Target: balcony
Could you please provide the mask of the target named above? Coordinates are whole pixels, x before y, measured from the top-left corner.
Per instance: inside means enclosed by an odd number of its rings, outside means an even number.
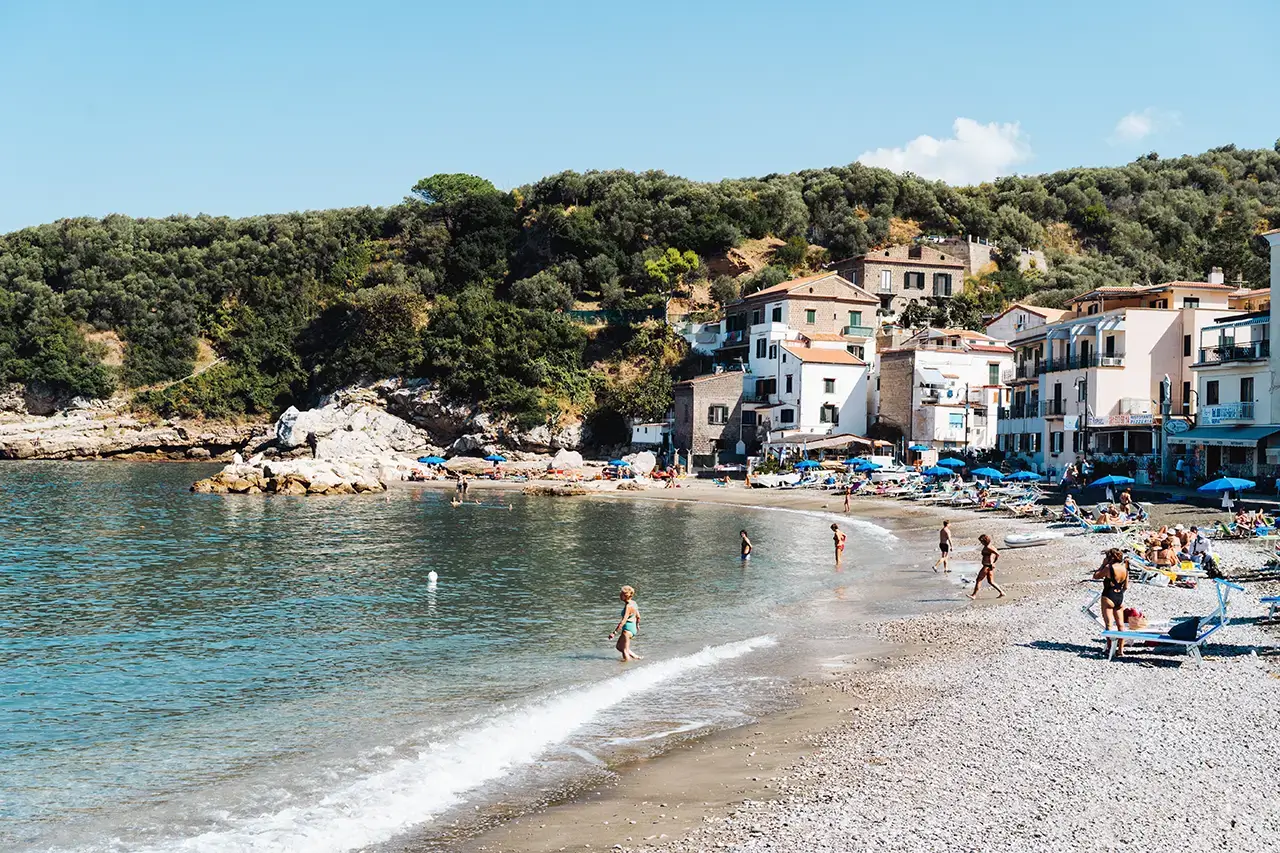
[[[743,346],[747,345],[747,336],[748,334],[746,330],[735,330],[727,333],[723,342],[722,347]]]
[[[846,336],[868,338],[872,336],[874,332],[873,328],[869,326],[857,325],[843,326],[842,334]]]
[[[1196,366],[1220,364],[1235,362],[1264,360],[1268,359],[1270,354],[1269,339],[1236,343],[1224,343],[1223,345],[1200,348]]]
[[[1009,384],[1016,381],[1031,380],[1036,379],[1039,362],[1025,362],[1014,367],[1002,370],[1001,375],[1001,381],[1005,384]]]
[[[1255,421],[1255,402],[1237,402],[1224,404],[1208,405],[1200,407],[1197,420],[1198,425],[1210,425],[1248,423]]]
[[[1074,409],[1077,405],[1074,401],[1070,404],[1064,399],[1050,399],[1042,402],[1041,407],[1043,415],[1047,417],[1061,417],[1067,415],[1069,406]]]
[[[1036,373],[1041,375],[1056,372],[1103,367],[1123,367],[1125,358],[1123,353],[1092,353],[1085,356],[1074,356],[1047,359],[1039,363],[1036,367]]]

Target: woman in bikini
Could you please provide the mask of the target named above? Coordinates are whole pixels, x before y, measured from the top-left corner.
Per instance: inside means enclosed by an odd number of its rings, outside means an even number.
[[[623,603],[623,607],[620,620],[614,630],[609,636],[610,641],[618,636],[616,647],[621,654],[623,662],[642,659],[631,651],[631,643],[638,632],[638,627],[640,616],[635,598],[635,589],[628,585],[621,588],[619,597]]]
[[[830,528],[833,532],[833,540],[835,551],[835,563],[837,568],[840,568],[842,564],[842,556],[846,544],[847,536],[844,532],[840,530],[837,524],[833,523]]]
[[[1128,563],[1120,549],[1112,548],[1105,553],[1103,563],[1094,573],[1092,578],[1101,580],[1103,584],[1103,591],[1100,602],[1102,616],[1105,628],[1120,631],[1124,630],[1124,621],[1123,597],[1128,585]],[[1124,640],[1117,640],[1116,657],[1121,657],[1123,653]],[[1112,639],[1108,639],[1105,654],[1110,656]]]
[[[982,546],[981,557],[981,568],[975,580],[974,590],[967,596],[972,599],[976,598],[980,585],[984,579],[992,587],[998,592],[998,598],[1004,597],[1005,593],[994,581],[994,567],[1000,556],[999,552],[991,544],[991,536],[982,533],[978,540]]]
[[[751,541],[748,536],[746,529],[740,531],[741,545],[741,559],[745,562],[750,558],[753,548]]]

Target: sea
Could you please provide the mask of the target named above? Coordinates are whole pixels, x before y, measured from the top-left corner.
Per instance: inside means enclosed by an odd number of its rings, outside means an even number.
[[[790,702],[792,684],[866,646],[854,627],[871,615],[913,612],[947,597],[927,568],[901,572],[911,561],[897,536],[873,521],[834,514],[639,498],[545,498],[472,490],[472,503],[452,507],[452,493],[404,486],[382,495],[329,498],[194,495],[188,486],[217,469],[183,464],[38,462],[0,466],[0,850],[114,853],[371,850],[407,837],[428,838],[483,806],[526,803],[606,776],[622,762],[661,751],[682,739],[742,724]],[[623,665],[607,636],[618,622],[622,584],[634,585],[642,617],[636,649],[645,660]],[[851,535],[844,568],[834,570],[829,526],[836,519]],[[757,549],[749,562],[739,560],[739,530],[747,529]]]

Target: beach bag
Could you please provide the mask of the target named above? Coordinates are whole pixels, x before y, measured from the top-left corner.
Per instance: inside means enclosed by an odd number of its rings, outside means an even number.
[[[1198,632],[1200,621],[1200,617],[1192,617],[1179,622],[1171,627],[1168,632],[1169,639],[1185,641],[1192,641],[1196,639]]]

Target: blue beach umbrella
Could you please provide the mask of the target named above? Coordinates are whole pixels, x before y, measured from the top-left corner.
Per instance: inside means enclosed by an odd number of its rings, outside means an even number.
[[[953,468],[961,468],[966,467],[966,463],[961,460],[953,458],[949,458],[947,459],[939,460],[938,465]]]
[[[1091,483],[1089,487],[1106,487],[1122,485],[1130,485],[1136,481],[1128,477],[1117,475],[1107,475]]]
[[[505,462],[506,458],[504,456],[495,453],[484,457],[485,461],[493,462],[496,463]]]
[[[1256,488],[1256,483],[1247,479],[1227,477],[1223,477],[1200,486],[1196,491],[1213,493],[1229,491],[1241,491]]]
[[[820,463],[812,460],[802,460],[795,465],[794,467],[798,469],[808,469],[820,467]]]
[[[949,468],[938,466],[934,466],[924,470],[922,473],[929,476],[942,477],[948,477],[955,476],[955,472]]]
[[[863,460],[855,467],[854,471],[866,472],[878,470],[883,466],[868,460]]]
[[[928,450],[928,447],[920,444],[913,444],[908,447],[908,450],[915,452],[923,452]]]
[[[425,456],[418,459],[418,463],[429,465],[443,465],[446,461],[443,457],[432,455],[430,456]]]
[[[615,467],[629,467],[630,463],[622,459],[612,459],[608,464]]]
[[[1043,476],[1027,470],[1023,470],[1014,473],[1005,478],[1008,480],[1023,482],[1034,482],[1044,480]]]
[[[1004,476],[1002,472],[991,468],[981,468],[971,472],[974,477],[995,480],[1003,480]]]

